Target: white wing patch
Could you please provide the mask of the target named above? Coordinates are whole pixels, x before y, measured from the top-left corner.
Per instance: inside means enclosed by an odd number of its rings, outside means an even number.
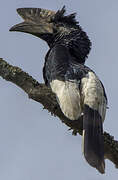
[[[88,77],[84,77],[81,82],[81,91],[83,99],[83,103],[86,104],[93,109],[97,110],[100,114],[102,118],[103,122],[104,121],[106,112],[106,108],[107,104],[106,100],[104,96],[104,93],[102,85],[100,81],[96,75],[92,72],[89,72],[87,76]]]
[[[51,87],[53,92],[55,93],[58,99],[60,107],[65,116],[72,120],[76,120],[80,117],[82,112],[80,102],[80,95],[79,88],[78,88],[76,83],[74,82],[67,81],[53,80],[50,84]]]

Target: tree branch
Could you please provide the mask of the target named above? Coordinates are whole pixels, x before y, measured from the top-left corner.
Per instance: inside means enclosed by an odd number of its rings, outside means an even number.
[[[73,130],[72,134],[76,136],[78,132],[81,136],[83,127],[82,118],[78,120],[74,121],[72,121],[65,117],[60,108],[58,104],[55,96],[52,92],[51,89],[46,86],[45,85],[38,82],[31,76],[27,73],[23,71],[18,67],[17,67],[10,65],[5,61],[1,58],[0,59],[0,75],[2,78],[15,84],[18,86],[28,94],[29,98],[30,98],[42,104],[45,110],[46,109],[53,115],[59,117],[59,119]],[[104,144],[105,158],[108,159],[114,163],[116,168],[118,168],[118,141],[115,141],[113,136],[105,132],[104,133]]]

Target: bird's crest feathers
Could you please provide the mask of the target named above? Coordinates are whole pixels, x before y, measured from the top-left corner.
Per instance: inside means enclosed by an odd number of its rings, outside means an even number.
[[[77,25],[78,23],[75,18],[76,17],[76,13],[73,13],[69,15],[65,15],[66,11],[66,9],[64,5],[62,9],[57,11],[55,15],[54,20],[56,22],[61,22],[73,25]]]

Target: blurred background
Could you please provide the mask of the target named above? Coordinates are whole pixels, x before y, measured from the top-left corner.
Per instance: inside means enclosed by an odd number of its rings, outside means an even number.
[[[56,117],[51,116],[47,111],[43,109],[42,105],[28,98],[28,96],[19,88],[15,85],[0,78],[0,180],[70,180],[74,179],[89,180],[107,180],[116,179],[118,175],[118,171],[110,161],[106,160],[106,171],[105,175],[100,175],[97,170],[89,166],[86,162],[82,154],[82,139],[80,135],[74,137],[65,125]],[[9,32],[10,27],[20,22],[21,19],[16,12],[16,9],[20,7],[38,7],[55,10],[61,9],[63,5],[66,5],[67,14],[77,12],[77,20],[79,20],[80,24],[88,34],[92,42],[92,49],[86,64],[88,66],[94,70],[104,84],[108,98],[108,105],[109,107],[104,125],[104,130],[108,132],[118,140],[118,123],[117,119],[118,105],[118,60],[117,56],[118,48],[118,1],[104,0],[93,0],[89,1],[83,0],[50,0],[46,1],[42,0],[10,0],[0,0],[0,57],[3,58],[11,64],[20,67],[34,77],[40,82],[43,82],[42,71],[44,60],[48,47],[44,41],[30,35],[16,32]]]

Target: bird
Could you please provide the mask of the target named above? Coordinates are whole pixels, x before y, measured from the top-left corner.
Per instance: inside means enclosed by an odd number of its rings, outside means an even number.
[[[103,123],[105,119],[106,112],[107,106],[107,98],[104,86],[94,71],[84,64],[88,57],[92,44],[86,32],[82,28],[79,23],[76,19],[76,13],[74,13],[67,15],[65,6],[64,6],[57,11],[49,10],[41,8],[18,8],[17,11],[20,16],[24,19],[24,22],[17,24],[10,28],[10,31],[17,31],[31,34],[45,41],[48,45],[49,49],[46,55],[43,70],[43,76],[45,85],[51,88],[52,92],[56,95],[57,101],[64,116],[73,122],[79,120],[81,117],[83,121],[83,153],[85,158],[89,165],[97,169],[101,174],[105,173],[104,145],[103,128]]]

